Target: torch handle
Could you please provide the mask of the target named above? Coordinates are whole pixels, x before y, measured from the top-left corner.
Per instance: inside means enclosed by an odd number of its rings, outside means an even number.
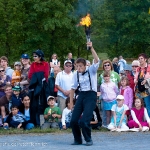
[[[91,42],[90,37],[87,36],[86,39],[87,37],[87,42],[90,42],[90,40]],[[87,45],[87,50],[90,50],[92,48],[88,46]]]

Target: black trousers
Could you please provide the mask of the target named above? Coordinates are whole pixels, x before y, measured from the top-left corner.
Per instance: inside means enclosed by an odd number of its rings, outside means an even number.
[[[84,91],[80,92],[76,102],[75,107],[73,111],[72,118],[70,123],[72,130],[73,136],[74,134],[74,139],[76,142],[80,142],[82,140],[80,128],[78,122],[81,115],[83,113],[82,117],[80,121],[80,125],[82,129],[82,133],[86,142],[89,142],[91,139],[91,129],[90,122],[92,118],[93,114],[93,110],[95,109],[96,105],[97,97],[97,93],[93,91]]]

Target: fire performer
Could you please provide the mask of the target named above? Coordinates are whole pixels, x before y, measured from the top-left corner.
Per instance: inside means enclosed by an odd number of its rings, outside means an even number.
[[[90,48],[93,58],[94,58],[93,64],[87,69],[86,68],[86,60],[83,58],[78,58],[76,61],[76,65],[77,71],[74,73],[72,83],[70,97],[70,101],[71,109],[73,106],[73,99],[75,91],[78,88],[80,92],[75,105],[72,116],[71,123],[72,131],[74,138],[74,143],[71,145],[78,145],[82,144],[82,140],[80,128],[81,126],[82,130],[82,133],[86,142],[87,147],[88,146],[93,145],[93,142],[91,136],[91,129],[90,122],[92,118],[93,112],[96,106],[97,96],[97,71],[99,67],[100,61],[97,54],[94,49],[92,45],[92,42],[88,42],[86,46]],[[80,117],[81,117],[80,122],[80,126],[79,126],[78,122]]]

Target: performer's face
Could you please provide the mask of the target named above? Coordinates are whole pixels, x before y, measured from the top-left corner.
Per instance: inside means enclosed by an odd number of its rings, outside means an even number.
[[[86,66],[82,63],[76,63],[76,68],[79,73],[82,73],[86,70]]]

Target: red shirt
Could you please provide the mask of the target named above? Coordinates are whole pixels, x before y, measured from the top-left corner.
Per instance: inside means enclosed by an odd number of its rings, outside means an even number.
[[[28,74],[28,78],[31,79],[33,74],[37,72],[44,72],[44,76],[46,79],[47,80],[48,80],[49,72],[49,64],[47,62],[43,61],[39,62],[41,63],[34,62],[31,64],[30,69]]]

